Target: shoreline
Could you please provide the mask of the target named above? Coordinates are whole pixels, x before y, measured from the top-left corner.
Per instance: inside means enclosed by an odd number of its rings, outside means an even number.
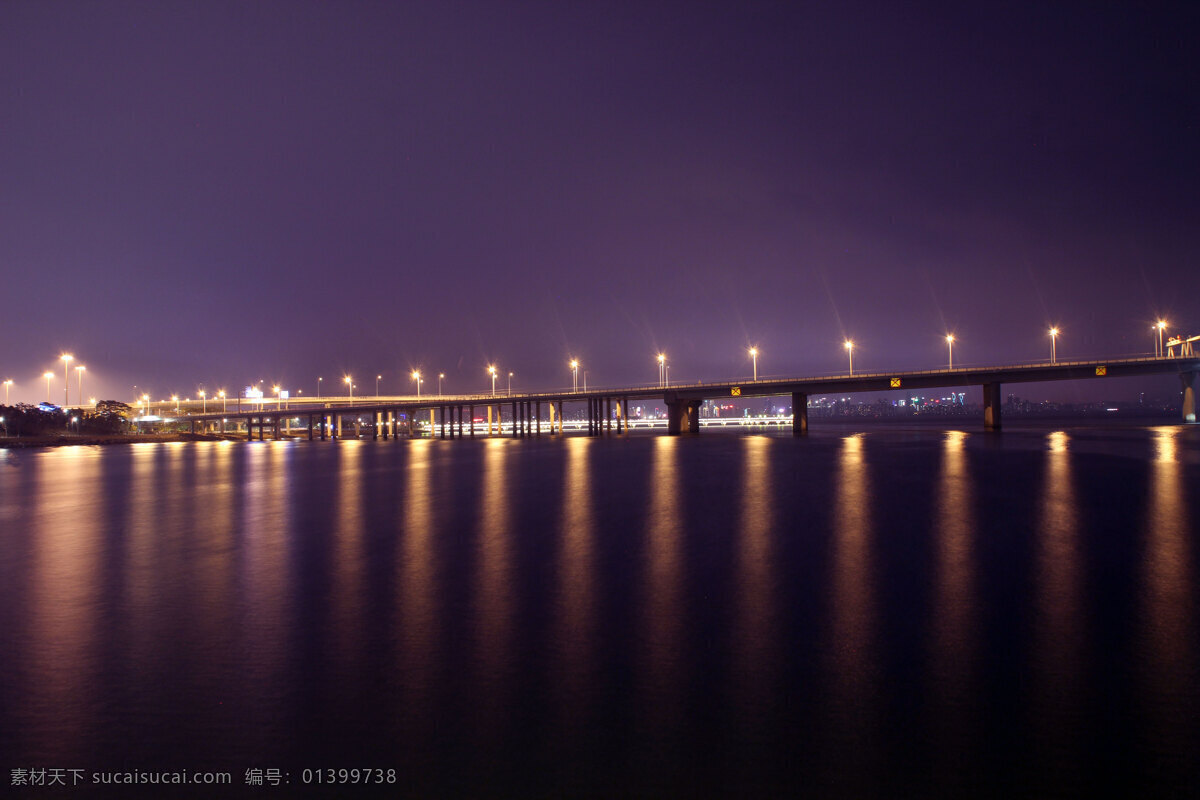
[[[139,443],[162,443],[208,441],[238,441],[235,437],[210,434],[173,433],[169,434],[125,434],[103,435],[66,435],[19,437],[0,437],[0,450],[68,446],[92,446],[119,445]]]

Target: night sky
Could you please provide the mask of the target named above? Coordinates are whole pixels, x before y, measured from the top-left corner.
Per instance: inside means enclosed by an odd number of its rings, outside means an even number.
[[[1151,324],[1161,315],[1189,333],[1200,333],[1198,4],[964,3],[916,8],[914,3],[240,2],[13,2],[0,3],[0,377],[15,379],[13,401],[45,398],[44,370],[55,370],[54,397],[61,401],[63,350],[88,367],[84,394],[129,399],[134,384],[158,397],[267,381],[309,394],[353,373],[361,391],[411,392],[410,369],[446,373],[446,391],[485,391],[487,363],[515,373],[513,390],[570,386],[569,356],[581,358],[590,386],[654,383],[658,350],[668,353],[673,382],[749,375],[748,345],[760,346],[759,375],[811,375],[845,369],[844,335],[856,340],[855,371],[934,368],[946,363],[945,332],[956,333],[955,365],[1007,363],[1049,357],[1048,325],[1060,325],[1059,359],[1152,352]],[[1103,391],[1093,382],[1058,389],[1068,398]]]

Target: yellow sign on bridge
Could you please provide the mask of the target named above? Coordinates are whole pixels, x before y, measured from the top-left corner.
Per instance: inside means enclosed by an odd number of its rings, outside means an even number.
[[[902,383],[901,378],[895,377],[890,379],[890,388],[901,388]]]
[[[1095,369],[1096,376],[1106,376],[1107,372],[1107,366],[1097,366]]]
[[[741,388],[736,386],[731,388],[731,396],[736,397],[741,396]]]

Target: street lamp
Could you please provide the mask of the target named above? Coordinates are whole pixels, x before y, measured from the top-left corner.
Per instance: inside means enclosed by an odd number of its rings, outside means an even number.
[[[849,361],[849,375],[853,376],[853,349],[854,345],[853,341],[847,339],[844,343],[844,347],[848,353]]]
[[[179,403],[179,399],[177,395],[172,395],[171,400],[175,402],[176,405],[175,410],[178,415],[180,410]]]
[[[50,382],[53,377],[53,372],[47,371],[43,376],[47,382],[47,403],[49,403],[51,399],[50,396]]]
[[[444,373],[439,373],[438,378],[438,396],[441,397],[442,395],[442,382],[444,378]]]
[[[198,390],[198,394],[202,399],[202,413],[206,413],[206,390]]]
[[[658,353],[657,358],[659,369],[659,386],[666,386],[665,371],[665,364],[666,356],[662,353]]]
[[[9,395],[11,387],[13,384],[13,379],[6,379],[3,383],[5,388],[6,394],[6,405],[10,404],[9,403]]]
[[[344,377],[344,382],[348,385],[349,389],[349,394],[351,401],[353,398],[353,385],[351,376],[348,375]]]
[[[416,383],[417,398],[420,398],[421,375],[419,370],[414,370],[411,375],[413,381],[417,382]],[[439,389],[439,396],[440,394],[440,387]]]
[[[320,400],[321,384],[323,380],[323,377],[318,377],[317,395],[317,399]]]
[[[1056,340],[1059,330],[1057,327],[1053,327],[1048,331],[1052,341],[1051,358],[1051,364],[1056,363]]]
[[[1156,325],[1158,333],[1158,354],[1160,358],[1163,354],[1164,350],[1163,345],[1163,339],[1164,331],[1167,326],[1167,322],[1163,320],[1159,320]]]
[[[578,392],[578,372],[579,362],[573,358],[569,364],[573,374],[573,392]]]
[[[73,360],[73,356],[69,354],[61,354],[60,359],[64,361],[64,407],[69,406],[69,393],[68,370],[69,362]]]
[[[949,369],[953,370],[953,345],[955,338],[953,334],[947,334],[945,338],[948,345],[949,355]]]
[[[226,394],[225,390],[218,390],[218,396],[222,401],[222,414],[226,413]]]
[[[511,395],[511,383],[513,375],[513,372],[508,372],[508,377],[507,392],[510,397]]]
[[[495,388],[495,383],[497,375],[497,370],[494,365],[490,365],[486,368],[491,377],[491,393],[494,397],[496,393]]]
[[[376,396],[378,400],[380,393],[379,387],[379,383],[381,379],[381,375],[377,375],[376,382]]]
[[[281,409],[282,396],[281,395],[281,387],[278,385],[273,385],[273,393],[275,393],[277,398],[277,411]]]
[[[75,367],[77,373],[78,383],[78,404],[83,405],[82,381],[83,373],[87,368],[81,364]]]
[[[749,354],[751,355],[753,364],[753,380],[757,382],[757,359],[758,351],[757,347],[749,347]]]
[[[142,394],[142,400],[145,406],[144,415],[149,416],[149,402],[150,398],[148,394]]]

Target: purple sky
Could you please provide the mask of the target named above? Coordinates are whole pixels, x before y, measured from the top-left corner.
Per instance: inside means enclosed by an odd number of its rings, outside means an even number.
[[[945,364],[945,331],[955,331],[955,364],[993,364],[1049,357],[1048,324],[1060,324],[1059,358],[1149,353],[1156,316],[1199,333],[1197,5],[961,4],[919,11],[904,3],[682,3],[38,2],[0,4],[0,373],[17,381],[13,401],[45,398],[44,370],[56,369],[54,397],[61,400],[61,351],[89,366],[84,393],[128,399],[134,384],[155,395],[239,387],[260,378],[309,393],[349,372],[367,394],[381,372],[384,392],[411,391],[410,369],[446,373],[446,391],[483,391],[489,361],[515,373],[514,389],[569,385],[568,355],[582,359],[592,386],[656,381],[655,352],[667,351],[674,381],[749,375],[748,344],[760,346],[759,375],[809,375],[844,369],[843,335],[854,337],[856,370],[930,368]],[[1106,392],[1087,383],[1060,389],[1065,398]],[[1174,385],[1164,379],[1144,384],[1167,395]]]

